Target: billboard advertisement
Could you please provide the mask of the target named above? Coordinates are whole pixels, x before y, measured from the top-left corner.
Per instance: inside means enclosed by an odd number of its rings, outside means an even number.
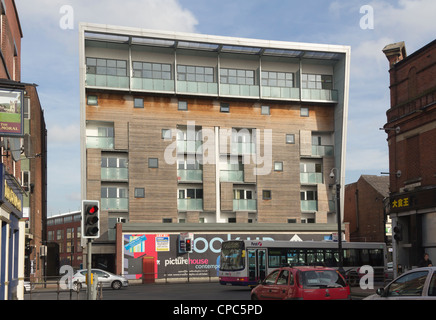
[[[20,136],[24,134],[23,115],[23,103],[24,91],[15,89],[6,89],[0,88],[0,136]]]
[[[175,234],[154,234],[142,233],[140,234],[123,234],[124,267],[123,274],[128,279],[147,279],[152,282],[155,279],[164,279],[214,277],[218,276],[219,263],[222,241],[237,239],[246,240],[296,241],[309,240],[324,240],[324,234],[276,234],[272,233],[264,234],[215,233],[211,234],[205,233],[193,233],[193,247],[191,253],[179,253],[178,246],[179,233]]]

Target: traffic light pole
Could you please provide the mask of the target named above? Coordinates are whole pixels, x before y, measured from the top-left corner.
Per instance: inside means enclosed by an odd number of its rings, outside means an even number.
[[[88,300],[92,300],[92,287],[91,283],[92,279],[91,273],[92,255],[92,239],[88,239],[87,246],[87,298]]]

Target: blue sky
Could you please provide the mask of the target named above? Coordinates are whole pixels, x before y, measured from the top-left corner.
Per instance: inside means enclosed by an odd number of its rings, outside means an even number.
[[[363,174],[378,174],[388,171],[388,151],[385,132],[379,130],[386,122],[386,110],[390,107],[388,63],[381,50],[388,44],[405,40],[408,55],[435,39],[434,15],[436,8],[436,0],[339,0],[335,1],[315,0],[296,1],[289,0],[125,0],[121,2],[117,0],[16,0],[24,36],[22,40],[22,81],[36,83],[43,108],[48,131],[48,216],[80,209],[79,82],[78,45],[78,22],[86,22],[216,35],[288,41],[347,45],[351,46],[351,69],[346,168],[346,183],[354,182]],[[366,5],[372,9],[374,25],[372,29],[362,29],[360,22],[369,12],[359,10]],[[59,11],[66,5],[71,7],[73,29],[61,28],[60,23],[66,12]]]

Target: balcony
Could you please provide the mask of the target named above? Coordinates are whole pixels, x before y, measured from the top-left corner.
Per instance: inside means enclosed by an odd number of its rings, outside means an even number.
[[[203,199],[178,199],[178,210],[181,211],[203,211]]]
[[[114,148],[114,137],[110,137],[92,136],[87,136],[86,139],[86,147],[88,148],[107,149],[113,150]]]
[[[301,172],[300,175],[300,183],[305,184],[314,184],[323,183],[323,175],[322,173],[314,172]]]
[[[263,86],[262,89],[262,97],[265,98],[271,98],[286,99],[299,100],[300,98],[300,93],[299,88],[277,87],[267,86]]]
[[[220,84],[220,95],[225,96],[232,96],[253,97],[259,97],[259,86],[255,85],[249,85],[227,84]]]
[[[326,101],[337,102],[338,100],[338,92],[337,90],[317,89],[302,89],[302,100],[307,100]]]
[[[317,200],[301,200],[301,211],[309,211],[311,212],[318,211],[318,205]]]
[[[220,181],[223,182],[244,182],[244,171],[234,170],[223,170],[221,171],[220,172]]]
[[[87,74],[86,77],[86,85],[89,86],[103,87],[118,88],[124,88],[128,89],[129,87],[129,77],[124,76],[102,75],[91,74]]]
[[[233,199],[233,211],[256,211],[257,209],[257,200],[251,199]]]
[[[218,91],[218,84],[216,83],[199,82],[191,81],[178,81],[177,84],[177,91],[180,92],[185,93],[202,94],[213,95],[217,95]]]
[[[128,198],[102,198],[101,200],[101,204],[102,210],[116,211],[123,210],[128,210]]]
[[[128,169],[126,168],[101,168],[101,180],[112,180],[116,181],[121,180],[128,180]]]
[[[327,156],[334,156],[334,147],[330,145],[312,145],[312,156],[322,156],[320,157]]]
[[[174,80],[162,79],[157,79],[137,78],[132,78],[132,89],[151,91],[161,91],[174,92]]]
[[[203,179],[203,172],[204,171],[200,170],[179,169],[177,171],[178,181],[181,182],[201,182]]]

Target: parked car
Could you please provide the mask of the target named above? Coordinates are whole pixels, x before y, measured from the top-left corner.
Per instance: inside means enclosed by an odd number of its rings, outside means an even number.
[[[409,271],[401,275],[389,283],[386,287],[377,289],[376,294],[366,297],[365,300],[436,300],[436,267],[427,267],[423,268],[417,268]]]
[[[350,289],[345,280],[335,269],[324,267],[315,267],[299,266],[297,267],[285,267],[274,270],[267,276],[263,282],[254,288],[251,292],[251,299],[254,300],[284,300],[288,299],[311,300],[324,300],[351,299]]]
[[[109,287],[113,289],[118,290],[122,288],[128,286],[128,281],[125,277],[116,275],[106,271],[99,269],[91,269],[91,273],[98,275],[98,282],[101,282],[103,287]],[[87,269],[83,269],[77,271],[73,276],[72,281],[74,290],[78,290],[83,287],[86,287],[86,281]]]

